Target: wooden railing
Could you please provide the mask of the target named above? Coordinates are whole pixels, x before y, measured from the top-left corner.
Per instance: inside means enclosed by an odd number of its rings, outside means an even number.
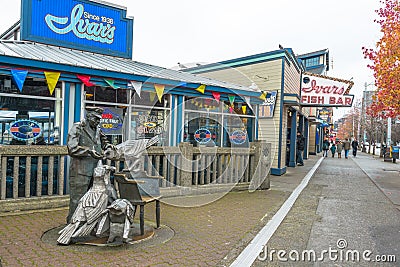
[[[177,147],[150,147],[147,151],[142,166],[149,175],[163,176],[160,182],[160,188],[170,188],[183,187],[187,188],[205,185],[221,185],[226,184],[249,183],[254,179],[262,180],[269,174],[270,156],[268,152],[270,148],[270,144],[255,142],[248,148],[193,147],[190,143],[182,143]],[[0,146],[0,158],[1,162],[0,171],[0,200],[11,199],[58,195],[63,195],[65,175],[64,164],[68,152],[66,146]],[[117,171],[121,171],[127,164],[123,161],[108,161],[109,164],[117,167]]]
[[[1,162],[0,171],[1,178],[0,183],[0,199],[3,200],[7,198],[28,198],[32,196],[53,195],[64,195],[64,156],[68,154],[66,146],[11,146],[0,146],[0,158]]]

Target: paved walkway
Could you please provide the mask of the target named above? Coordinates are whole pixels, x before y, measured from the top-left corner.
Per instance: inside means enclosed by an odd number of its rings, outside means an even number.
[[[93,249],[88,249],[83,246],[59,246],[54,243],[50,243],[42,241],[42,235],[47,231],[63,225],[67,213],[66,209],[10,215],[0,217],[0,255],[2,266],[129,266],[225,266],[232,262],[247,244],[272,217],[286,200],[319,158],[319,156],[311,156],[309,160],[305,160],[305,166],[288,169],[288,173],[282,177],[271,176],[271,189],[266,191],[246,192],[231,192],[220,199],[209,204],[192,208],[182,208],[165,204],[161,205],[161,223],[173,230],[174,236],[169,240],[160,244],[145,241],[131,246],[113,247],[105,247]],[[150,223],[155,219],[154,206],[146,206],[146,218]],[[362,160],[360,152],[360,161],[367,161],[369,156]],[[301,202],[297,201],[295,206]]]

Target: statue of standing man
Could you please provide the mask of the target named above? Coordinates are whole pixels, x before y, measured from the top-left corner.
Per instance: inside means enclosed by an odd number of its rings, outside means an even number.
[[[67,143],[68,151],[71,161],[69,171],[69,180],[70,198],[69,213],[67,219],[67,223],[69,223],[81,197],[86,193],[90,186],[93,175],[94,168],[96,167],[99,160],[104,158],[108,150],[114,150],[114,148],[108,141],[106,136],[101,130],[99,126],[102,116],[103,108],[87,106],[86,109],[86,115],[85,119],[77,123],[75,123],[68,134]]]

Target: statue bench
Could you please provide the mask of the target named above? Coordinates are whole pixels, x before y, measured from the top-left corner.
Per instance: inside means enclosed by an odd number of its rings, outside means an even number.
[[[160,226],[160,199],[161,197],[159,187],[159,181],[164,178],[160,176],[145,176],[136,178],[132,178],[130,173],[128,170],[124,170],[121,172],[113,174],[117,183],[116,188],[120,198],[129,200],[134,206],[140,208],[140,213],[139,217],[140,221],[140,234],[144,236],[144,206],[147,204],[155,201],[156,209],[156,227],[159,228]],[[136,208],[135,211],[136,214]]]

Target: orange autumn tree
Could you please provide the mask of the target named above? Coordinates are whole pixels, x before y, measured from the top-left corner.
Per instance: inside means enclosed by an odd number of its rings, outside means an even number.
[[[373,20],[381,26],[382,38],[378,41],[375,49],[362,47],[363,51],[364,57],[372,61],[372,63],[367,66],[373,70],[377,90],[372,104],[367,110],[368,114],[374,117],[395,117],[400,115],[400,4],[395,0],[382,0],[383,7],[375,11],[381,19]]]

